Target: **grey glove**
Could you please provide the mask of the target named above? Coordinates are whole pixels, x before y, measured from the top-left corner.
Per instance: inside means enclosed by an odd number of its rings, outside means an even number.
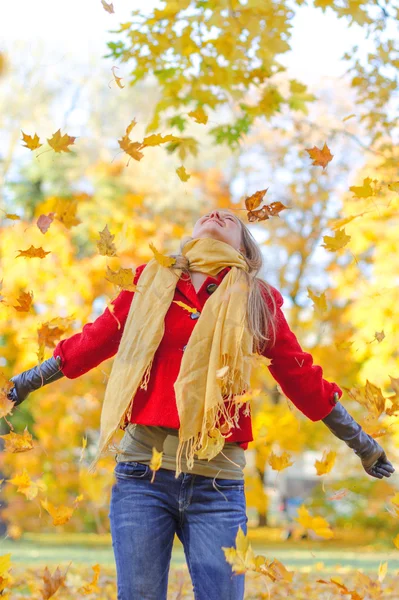
[[[332,411],[322,420],[334,435],[343,441],[360,457],[364,470],[370,475],[377,478],[390,477],[395,470],[387,457],[383,448],[368,434],[363,429],[353,418],[338,400],[338,394],[335,392],[335,405]]]
[[[10,379],[14,384],[14,387],[8,392],[7,397],[18,405],[23,402],[30,393],[39,388],[63,377],[65,377],[60,368],[61,360],[60,356],[56,358],[52,357],[39,365],[38,365],[15,376]]]

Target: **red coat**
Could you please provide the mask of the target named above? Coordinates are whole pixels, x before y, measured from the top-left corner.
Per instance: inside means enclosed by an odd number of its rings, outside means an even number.
[[[165,317],[165,331],[154,357],[147,390],[137,389],[129,422],[179,429],[179,421],[173,385],[177,378],[180,367],[182,354],[197,320],[190,317],[190,313],[172,301]],[[330,413],[334,405],[333,395],[336,391],[342,397],[342,391],[338,386],[323,379],[322,368],[313,364],[312,356],[302,350],[294,334],[290,329],[282,311],[283,297],[276,288],[271,288],[277,300],[277,334],[275,346],[263,354],[273,361],[268,368],[286,396],[312,421],[320,420]],[[114,317],[107,308],[94,322],[85,324],[81,332],[59,342],[53,353],[54,357],[61,357],[61,369],[66,378],[73,379],[82,375],[116,354],[134,293],[129,291],[122,291],[113,301]],[[197,293],[192,283],[181,278],[177,283],[174,298],[201,311],[210,293],[206,287],[211,283],[219,283],[231,268],[226,266],[216,277],[208,276]],[[232,430],[226,441],[239,442],[244,451],[253,439],[250,415],[243,414],[247,404],[243,404],[239,421],[240,427]],[[134,283],[138,282],[141,273],[146,265],[142,264],[136,270]]]

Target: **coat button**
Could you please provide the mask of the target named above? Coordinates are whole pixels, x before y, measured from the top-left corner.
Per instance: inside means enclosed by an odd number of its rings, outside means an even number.
[[[187,346],[187,345],[188,344],[184,345],[182,350],[185,351],[185,350]]]
[[[208,294],[212,294],[218,287],[219,286],[215,283],[211,283],[207,285],[206,289],[208,293]]]
[[[195,320],[199,318],[200,316],[200,312],[197,311],[196,313],[190,313],[190,318]]]
[[[339,400],[339,396],[338,392],[334,392],[333,397],[333,403],[336,404],[337,404]]]

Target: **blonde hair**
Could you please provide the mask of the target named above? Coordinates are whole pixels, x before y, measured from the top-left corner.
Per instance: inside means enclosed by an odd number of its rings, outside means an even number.
[[[228,209],[222,209],[232,215],[240,223],[241,229],[241,245],[244,249],[243,255],[248,265],[249,269],[248,273],[244,271],[249,289],[247,308],[247,325],[251,333],[254,337],[254,343],[253,352],[261,354],[265,351],[267,347],[271,347],[275,344],[276,338],[276,302],[270,285],[265,280],[256,276],[263,267],[263,257],[260,249],[256,241],[247,227],[238,216]],[[180,254],[171,254],[177,261],[169,268],[176,269],[182,269],[187,276],[187,279],[190,279],[188,258],[181,254],[184,245],[194,237],[189,236],[184,236],[180,243]],[[270,342],[268,335],[271,331],[273,340],[271,345],[267,342]],[[265,299],[265,295],[271,303],[271,308]]]

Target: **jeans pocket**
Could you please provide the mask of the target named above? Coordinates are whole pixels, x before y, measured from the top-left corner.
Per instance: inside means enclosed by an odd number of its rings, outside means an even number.
[[[148,474],[150,470],[149,466],[142,463],[131,461],[121,461],[116,464],[114,470],[115,476],[119,479],[142,479]]]
[[[232,490],[243,491],[244,489],[244,480],[224,479],[219,478],[214,480],[216,487],[222,490]]]

